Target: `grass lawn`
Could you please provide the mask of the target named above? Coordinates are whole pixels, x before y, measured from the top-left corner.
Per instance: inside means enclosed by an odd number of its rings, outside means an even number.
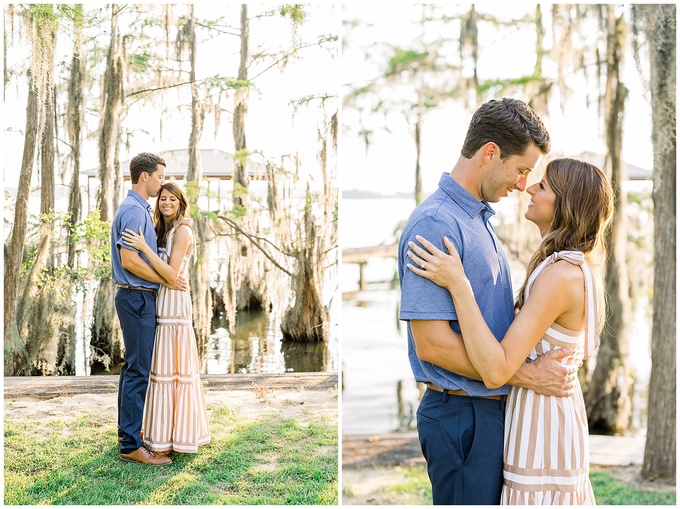
[[[198,454],[188,455],[174,453],[172,466],[154,467],[124,462],[118,459],[115,408],[103,412],[90,412],[76,419],[50,419],[42,422],[5,416],[4,441],[4,503],[8,505],[30,504],[91,505],[151,504],[164,505],[260,504],[275,505],[300,504],[311,505],[338,504],[338,435],[337,424],[323,415],[306,413],[303,425],[297,419],[283,419],[278,412],[266,413],[250,421],[224,404],[210,406],[211,443],[199,449]]]
[[[364,469],[343,472],[343,504],[417,505],[431,505],[431,486],[424,466],[416,467],[382,467],[374,470]],[[591,471],[590,478],[598,505],[676,505],[676,494],[668,486],[655,489],[643,488],[620,481],[611,473],[603,471]]]

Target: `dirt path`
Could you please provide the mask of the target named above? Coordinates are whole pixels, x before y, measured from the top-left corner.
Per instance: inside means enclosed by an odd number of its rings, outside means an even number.
[[[237,383],[229,377],[210,378],[206,386],[206,401],[209,409],[219,404],[223,404],[237,411],[246,418],[254,420],[264,414],[278,413],[283,419],[295,419],[303,423],[312,415],[324,415],[331,425],[338,423],[337,375],[310,376],[306,377],[291,375],[242,377]],[[42,422],[52,419],[77,419],[92,412],[115,420],[117,404],[117,377],[86,377],[93,380],[81,380],[85,377],[36,377],[17,380],[5,378],[4,418]]]

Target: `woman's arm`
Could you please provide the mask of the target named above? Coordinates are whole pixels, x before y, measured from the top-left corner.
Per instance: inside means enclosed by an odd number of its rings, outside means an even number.
[[[122,233],[123,239],[125,244],[137,249],[145,255],[155,270],[168,282],[168,286],[174,285],[177,280],[180,268],[183,260],[191,243],[193,235],[191,228],[179,226],[175,232],[172,252],[170,258],[169,263],[164,262],[148,245],[145,240],[140,229],[139,235],[128,229]]]
[[[408,264],[410,270],[448,288],[454,301],[468,357],[488,388],[496,388],[508,382],[522,365],[530,352],[553,322],[572,309],[575,303],[573,289],[578,280],[566,265],[558,263],[546,268],[534,283],[530,297],[511,325],[502,341],[498,342],[488,327],[477,304],[469,281],[466,277],[459,257],[451,241],[443,239],[451,256],[446,255],[422,237],[416,238],[428,251],[412,242],[409,255],[416,265]],[[582,278],[580,282],[582,292],[583,283]],[[425,269],[420,268],[424,261]],[[581,270],[575,267],[579,274]]]

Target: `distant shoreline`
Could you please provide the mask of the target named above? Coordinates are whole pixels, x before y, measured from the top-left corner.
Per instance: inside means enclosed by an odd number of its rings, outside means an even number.
[[[341,193],[341,199],[414,199],[414,193],[410,192],[399,192],[391,194],[384,194],[373,191],[369,191],[354,189],[350,190],[343,190]]]

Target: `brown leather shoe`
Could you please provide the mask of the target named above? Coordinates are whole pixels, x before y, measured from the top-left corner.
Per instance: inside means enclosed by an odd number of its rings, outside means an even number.
[[[135,462],[142,464],[147,464],[157,466],[164,465],[168,465],[172,463],[172,461],[169,457],[157,454],[143,447],[141,447],[131,453],[126,454],[121,452],[119,456],[122,461]]]

